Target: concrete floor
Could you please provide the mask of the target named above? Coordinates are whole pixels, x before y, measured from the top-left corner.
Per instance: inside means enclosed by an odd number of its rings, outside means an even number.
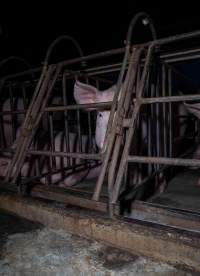
[[[1,244],[0,267],[0,275],[5,276],[30,276],[34,275],[47,276],[55,275],[59,276],[72,275],[132,275],[150,275],[154,276],[159,275],[198,275],[200,274],[181,268],[176,268],[167,264],[154,262],[148,259],[138,256],[132,255],[123,251],[106,246],[98,242],[93,242],[67,233],[62,230],[55,230],[43,227],[41,224],[35,223],[25,219],[20,218],[14,215],[1,210],[0,213],[0,236]]]
[[[188,209],[193,211],[200,212],[200,186],[198,182],[200,178],[200,173],[196,170],[188,170],[186,169],[181,172],[173,179],[170,182],[165,192],[161,195],[156,198],[153,202],[177,208]]]

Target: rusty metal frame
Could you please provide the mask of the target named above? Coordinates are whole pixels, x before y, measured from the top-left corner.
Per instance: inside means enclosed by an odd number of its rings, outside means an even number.
[[[129,149],[130,143],[134,134],[134,130],[136,121],[141,105],[160,103],[168,103],[195,100],[200,99],[200,95],[175,96],[143,98],[142,94],[147,81],[152,53],[158,51],[158,47],[168,43],[194,38],[200,36],[200,31],[190,33],[166,38],[147,43],[132,46],[128,45],[128,52],[123,48],[79,58],[56,64],[49,65],[45,64],[43,68],[42,73],[35,91],[35,96],[27,112],[25,121],[23,127],[24,128],[23,135],[18,142],[18,146],[6,177],[4,181],[9,181],[16,182],[25,156],[27,154],[39,155],[42,154],[49,156],[75,157],[86,159],[103,160],[103,167],[100,175],[92,198],[93,206],[100,200],[100,194],[102,185],[106,172],[109,166],[109,198],[111,207],[117,204],[121,182],[124,172],[124,168],[127,162],[135,162],[139,163],[172,165],[187,166],[189,165],[200,166],[200,161],[196,160],[176,158],[129,156]],[[58,111],[66,112],[68,110],[80,110],[87,107],[100,108],[111,108],[111,113],[106,142],[102,152],[97,154],[88,154],[70,153],[46,151],[36,151],[27,149],[34,134],[36,127],[40,120],[43,112]],[[46,103],[56,80],[59,76],[61,68],[65,66],[104,57],[109,57],[113,55],[122,55],[125,51],[125,56],[122,64],[118,63],[84,70],[87,76],[97,76],[104,73],[118,71],[122,67],[118,82],[118,91],[112,104],[110,103],[102,103],[90,105],[80,105],[51,107],[47,107]],[[160,59],[166,64],[171,64],[178,61],[200,58],[200,49],[194,49],[173,53],[161,54]],[[131,94],[135,82],[136,74],[133,78],[133,72],[137,73],[139,63],[143,63],[143,74],[138,86],[137,97],[131,101],[134,103],[135,108],[131,118],[127,118],[126,114],[129,107]],[[119,156],[119,146],[121,142],[122,133],[126,127],[129,132],[122,157]],[[39,72],[41,68],[5,77],[0,80],[1,84],[15,77],[24,76],[32,72]],[[124,96],[120,102],[116,102],[124,77],[125,79]],[[120,161],[120,168],[116,176],[116,162]],[[143,52],[147,52],[146,57],[142,56]],[[114,113],[116,113],[115,120],[113,120]],[[170,68],[168,72],[170,81]],[[18,113],[27,111],[14,111]],[[71,71],[65,73],[70,75]],[[109,163],[110,159],[112,160],[110,166]],[[41,106],[42,99],[44,100]],[[117,130],[114,133],[113,129]],[[125,77],[125,70],[127,72]]]

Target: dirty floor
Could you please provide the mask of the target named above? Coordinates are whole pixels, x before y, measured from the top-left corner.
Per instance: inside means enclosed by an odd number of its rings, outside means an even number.
[[[62,230],[53,230],[27,220],[5,212],[0,210],[0,239],[1,243],[0,258],[0,275],[5,276],[47,276],[88,275],[86,276],[95,275],[101,276],[116,275],[148,275],[152,276],[163,275],[200,275],[185,268],[176,268],[167,264],[154,262],[148,259],[138,256],[131,255],[123,251],[108,247],[98,242],[93,242],[67,233]]]
[[[200,175],[200,171],[198,170],[188,170],[186,169],[181,172],[173,179],[170,182],[165,192],[161,195],[156,198],[153,202],[177,208],[188,209],[192,211],[199,212],[200,212],[200,187],[199,183]]]

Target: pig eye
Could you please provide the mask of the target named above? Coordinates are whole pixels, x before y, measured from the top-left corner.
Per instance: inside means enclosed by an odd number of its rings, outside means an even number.
[[[103,118],[102,117],[104,116],[100,113],[99,112],[99,117]]]

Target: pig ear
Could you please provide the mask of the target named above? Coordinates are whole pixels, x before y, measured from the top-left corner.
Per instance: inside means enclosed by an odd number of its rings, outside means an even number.
[[[191,113],[199,119],[200,119],[200,103],[196,103],[190,104],[184,103],[185,108],[186,106],[187,111]]]
[[[99,101],[99,91],[93,86],[76,81],[74,87],[74,97],[77,103],[80,104],[84,104],[95,103]]]

